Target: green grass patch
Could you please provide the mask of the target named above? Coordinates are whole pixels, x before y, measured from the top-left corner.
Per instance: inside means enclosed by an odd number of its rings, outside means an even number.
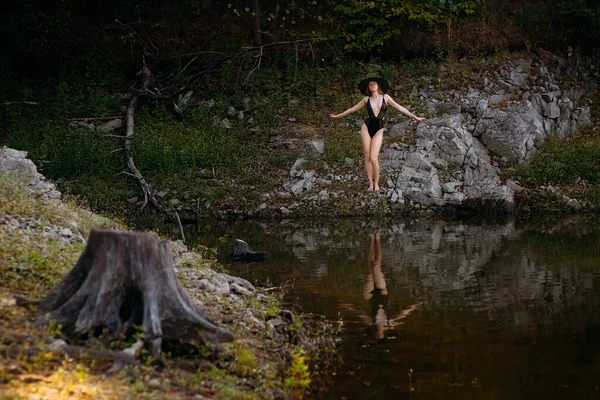
[[[357,162],[362,156],[362,146],[360,138],[357,132],[358,128],[338,126],[324,129],[324,136],[326,144],[324,159],[327,162],[334,165],[339,164],[344,164],[346,158],[351,158]]]
[[[514,176],[527,186],[532,187],[543,185],[570,184],[574,183],[576,179],[580,178],[595,185],[600,182],[600,134],[598,130],[586,130],[573,137],[561,140],[554,136],[548,138],[542,150],[535,154],[530,161],[516,168]]]
[[[0,214],[14,222],[0,224],[0,271],[0,279],[3,283],[3,287],[16,292],[40,294],[47,291],[57,283],[60,278],[72,268],[83,248],[83,244],[71,244],[47,233],[49,227],[68,227],[75,236],[87,237],[91,229],[96,226],[115,227],[119,224],[81,209],[72,199],[63,205],[52,201],[41,201],[23,191],[22,184],[16,179],[8,175],[0,175]]]

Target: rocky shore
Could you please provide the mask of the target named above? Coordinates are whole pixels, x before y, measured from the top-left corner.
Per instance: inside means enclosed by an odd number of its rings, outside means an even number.
[[[408,215],[418,217],[443,214],[452,215],[486,213],[508,214],[515,211],[515,194],[524,190],[522,183],[503,177],[503,169],[528,162],[551,135],[564,139],[593,124],[590,114],[591,97],[598,93],[597,71],[591,60],[575,56],[563,57],[540,50],[539,54],[518,54],[505,61],[497,69],[473,73],[459,89],[445,90],[425,76],[421,82],[415,82],[409,97],[411,104],[420,104],[428,117],[422,124],[399,119],[394,115],[388,120],[380,160],[382,172],[382,191],[378,194],[366,193],[362,159],[347,158],[342,164],[332,165],[323,161],[332,144],[322,130],[300,122],[292,115],[271,132],[266,151],[293,158],[289,169],[278,171],[272,186],[267,188],[218,179],[212,170],[197,171],[207,185],[228,189],[218,203],[204,200],[192,189],[182,192],[157,188],[159,199],[168,214],[178,213],[184,217],[193,219],[200,215],[219,218],[282,218],[315,216]],[[246,111],[229,107],[222,116],[217,113],[214,123],[227,130],[230,117],[247,120],[249,129],[258,129],[249,104]],[[561,200],[571,210],[591,210],[592,205],[569,197],[567,193],[559,193]],[[357,132],[362,121],[357,114],[355,118],[337,123]],[[201,107],[212,107],[213,101],[203,101]],[[235,193],[253,193],[251,200]],[[129,203],[139,204],[140,200],[134,196]],[[392,98],[401,95],[392,91]]]
[[[94,393],[103,398],[164,398],[174,391],[182,398],[204,398],[208,392],[211,398],[228,398],[228,394],[253,391],[256,397],[295,398],[310,390],[319,390],[316,377],[320,367],[316,360],[334,349],[333,334],[336,327],[281,308],[279,304],[281,289],[255,285],[243,279],[220,272],[220,267],[200,249],[191,252],[181,241],[171,243],[174,264],[179,280],[207,317],[218,325],[225,326],[235,334],[234,343],[222,345],[207,358],[191,348],[184,351],[195,355],[191,358],[168,354],[164,357],[167,368],[163,372],[144,366],[142,362],[123,376],[109,377],[103,375],[108,368],[107,364],[90,358],[68,357],[69,361],[63,361],[64,375],[69,376],[82,368],[91,375],[77,384],[76,391],[93,381],[98,386]],[[0,329],[0,389],[5,394],[30,398],[44,398],[61,386],[50,381],[62,357],[52,345],[57,337],[64,338],[59,329],[54,331],[32,327],[33,313],[16,307],[14,294],[39,299],[68,272],[86,242],[91,227],[100,226],[115,229],[125,229],[117,223],[72,205],[64,203],[54,185],[46,180],[23,152],[3,147],[0,151],[0,189],[2,193],[0,204],[0,242],[4,251],[0,257],[2,284],[0,288],[0,312],[2,323]],[[124,377],[139,382],[143,387],[136,390],[125,388]],[[35,372],[38,377],[25,383],[22,377],[26,370]],[[30,254],[38,254],[37,259],[27,261]],[[315,335],[316,327],[327,334]],[[40,256],[43,260],[42,269],[37,263]]]

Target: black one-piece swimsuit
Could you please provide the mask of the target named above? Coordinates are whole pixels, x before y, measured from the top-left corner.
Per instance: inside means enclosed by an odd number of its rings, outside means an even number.
[[[387,106],[384,98],[382,98],[382,104],[378,115],[376,117],[371,106],[370,97],[367,102],[367,106],[368,118],[364,121],[368,129],[368,132],[371,138],[381,129],[383,128],[384,124],[383,118],[384,118],[387,110]]]

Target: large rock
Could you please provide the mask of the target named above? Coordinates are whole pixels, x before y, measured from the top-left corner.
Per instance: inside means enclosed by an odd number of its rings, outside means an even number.
[[[567,72],[551,72],[540,59],[524,58],[506,63],[494,73],[479,74],[482,84],[476,88],[470,87],[463,92],[442,93],[433,86],[410,94],[413,99],[417,97],[430,110],[430,114],[453,111],[450,115],[429,118],[418,125],[414,134],[414,144],[406,144],[397,139],[413,133],[410,119],[389,120],[385,137],[394,142],[383,146],[380,160],[382,173],[386,181],[385,193],[391,206],[406,204],[405,200],[429,207],[450,205],[455,207],[492,206],[509,211],[513,210],[515,190],[523,190],[513,183],[504,184],[496,163],[497,159],[516,164],[526,161],[542,146],[548,136],[555,134],[561,139],[574,134],[579,128],[591,125],[589,106],[581,101],[590,93],[597,91],[598,86],[588,81],[577,82],[577,89],[563,90],[557,84]],[[299,159],[290,171],[290,179],[283,186],[289,195],[303,195],[321,181],[314,179],[314,171],[303,170],[303,160]],[[404,210],[406,207],[391,207],[392,210]],[[442,110],[442,105],[453,105]],[[316,199],[314,191],[308,192]]]
[[[564,138],[574,134],[581,127],[590,126],[589,107],[580,107],[576,108],[571,100],[566,98],[559,100],[553,96],[547,95],[533,94],[526,101],[513,103],[504,109],[488,108],[477,122],[474,133],[493,153],[505,157],[509,162],[520,163],[527,160],[544,142],[549,135],[555,134],[560,138]]]
[[[538,102],[527,101],[523,103],[515,103],[510,105],[504,110],[493,108],[488,108],[476,125],[474,133],[479,137],[489,150],[498,155],[505,157],[509,162],[518,163],[525,161],[534,147],[542,144],[546,135],[543,118]]]
[[[498,169],[491,164],[489,150],[464,127],[469,122],[462,114],[429,119],[418,126],[415,136],[416,142],[414,147],[384,152],[381,166],[388,167],[394,166],[396,171],[391,174],[393,178],[388,185],[400,191],[405,199],[421,204],[441,206],[446,204],[456,206],[467,203],[493,202],[506,211],[512,210],[514,206],[514,192],[501,182]],[[397,197],[399,192],[391,189],[389,197]]]
[[[27,152],[13,149],[3,146],[0,150],[0,175],[5,175],[9,174],[18,177],[24,184],[25,190],[33,195],[48,199],[54,199],[59,198],[61,194],[56,189],[54,185],[46,180],[45,177],[38,173],[35,165],[31,160],[27,159]]]

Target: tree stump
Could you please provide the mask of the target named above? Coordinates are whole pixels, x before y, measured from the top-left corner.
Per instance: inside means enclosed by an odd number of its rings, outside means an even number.
[[[92,229],[87,245],[74,268],[46,297],[38,301],[38,325],[44,325],[56,321],[66,334],[73,336],[90,334],[97,335],[102,333],[115,338],[122,334],[131,334],[136,326],[142,327],[145,342],[154,357],[159,356],[162,340],[173,340],[185,343],[199,339],[217,344],[234,340],[231,332],[216,325],[205,317],[179,283],[173,267],[170,243],[157,241],[151,234],[140,232],[121,232],[105,229]]]
[[[267,252],[262,252],[254,251],[250,250],[249,245],[244,241],[240,239],[235,239],[232,250],[232,259],[235,261],[246,261],[250,262],[255,261],[262,261],[266,260],[267,256]]]

